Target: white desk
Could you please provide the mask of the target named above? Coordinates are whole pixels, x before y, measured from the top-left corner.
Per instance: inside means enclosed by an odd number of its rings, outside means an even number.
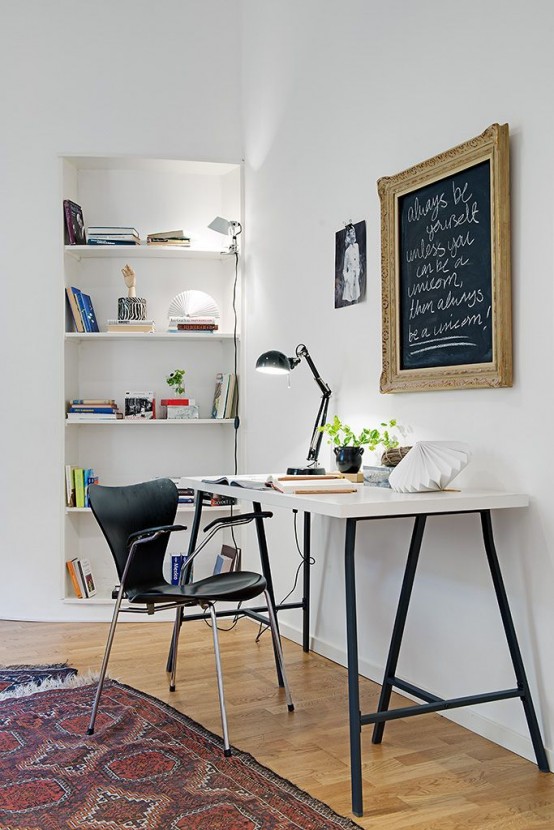
[[[400,495],[388,489],[360,485],[356,493],[314,495],[284,494],[268,488],[261,490],[218,484],[200,477],[182,479],[183,486],[194,488],[197,492],[195,515],[191,535],[191,550],[195,546],[200,522],[203,492],[217,493],[252,502],[256,513],[261,510],[261,505],[304,512],[304,561],[309,561],[310,527],[310,514],[345,520],[345,579],[352,797],[352,812],[360,817],[363,813],[361,762],[361,726],[374,723],[372,742],[380,743],[387,720],[510,698],[521,698],[539,768],[547,773],[549,768],[511,615],[494,544],[490,510],[528,507],[528,496],[519,493],[485,490],[446,491]],[[401,643],[427,516],[463,513],[479,513],[484,545],[518,686],[513,688],[445,700],[402,680],[395,675]],[[390,519],[396,517],[414,517],[414,526],[385,671],[378,708],[375,713],[361,714],[359,704],[358,649],[355,575],[355,546],[356,528],[359,521]],[[393,687],[412,694],[424,703],[392,710],[388,708]],[[309,616],[309,567],[305,564],[303,608],[304,612],[304,647],[307,651]],[[264,574],[272,586],[271,573],[264,533],[260,520],[258,534]],[[270,594],[274,603],[272,588]]]

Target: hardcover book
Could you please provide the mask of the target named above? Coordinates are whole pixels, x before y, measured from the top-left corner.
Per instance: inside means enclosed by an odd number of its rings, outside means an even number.
[[[75,494],[75,506],[82,509],[85,505],[84,474],[84,469],[77,466],[74,470]]]
[[[216,386],[212,408],[212,418],[221,419],[228,417],[234,417],[234,405],[236,382],[236,376],[232,373],[219,373],[216,377]]]
[[[82,245],[86,244],[86,235],[82,209],[78,204],[66,198],[63,202],[65,225],[65,244],[72,245]]]
[[[93,306],[92,301],[90,296],[80,291],[84,313],[86,330],[89,332],[99,332],[99,328]]]
[[[86,232],[90,235],[100,235],[117,236],[126,235],[139,237],[139,233],[136,228],[129,226],[89,226]]]
[[[85,559],[78,559],[77,563],[82,579],[84,587],[86,593],[86,597],[90,597],[96,595],[96,588],[90,564],[89,559],[83,558]]]
[[[213,573],[213,575],[240,570],[240,556],[241,552],[240,548],[235,548],[225,544],[221,548],[221,552],[216,557]]]
[[[134,323],[130,322],[128,323],[108,323],[107,328],[107,332],[112,333],[118,333],[123,335],[137,333],[151,333],[155,332],[155,327],[154,323],[146,323],[140,322]]]
[[[76,598],[82,599],[84,596],[83,591],[77,570],[77,559],[72,559],[74,560],[66,561],[66,565],[71,581]]]
[[[77,300],[76,293],[78,289],[71,287],[66,287],[66,295],[76,331],[81,333],[85,331],[84,323],[81,314],[80,308]]]
[[[77,304],[83,325],[83,329],[85,333],[90,333],[90,322],[86,312],[85,305],[82,293],[78,288],[72,287],[71,290]]]
[[[87,245],[108,246],[121,246],[138,245],[140,244],[140,240],[134,238],[130,239],[112,238],[101,238],[93,237],[88,239]]]
[[[74,468],[69,464],[65,464],[66,486],[66,507],[75,507],[75,495],[74,472]]]

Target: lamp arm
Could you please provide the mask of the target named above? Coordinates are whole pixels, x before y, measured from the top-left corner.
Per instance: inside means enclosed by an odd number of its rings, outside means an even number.
[[[324,392],[320,404],[316,418],[307,457],[307,460],[317,463],[318,457],[323,435],[319,428],[326,423],[329,400],[331,396],[331,390],[327,387],[328,391]]]
[[[332,394],[329,386],[320,376],[318,371],[308,351],[307,347],[303,344],[299,344],[296,349],[296,354],[298,358],[304,357],[310,368],[316,382],[324,395],[328,397]]]

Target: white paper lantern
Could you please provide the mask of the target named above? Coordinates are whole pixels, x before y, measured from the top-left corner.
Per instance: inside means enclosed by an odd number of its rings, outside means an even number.
[[[471,457],[471,452],[469,446],[463,442],[437,441],[435,442],[417,442],[390,474],[389,483],[392,490],[403,493],[410,493],[443,490],[468,463]]]

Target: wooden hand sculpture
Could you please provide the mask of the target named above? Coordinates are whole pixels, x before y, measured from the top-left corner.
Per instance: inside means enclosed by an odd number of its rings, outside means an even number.
[[[128,288],[128,298],[136,298],[136,278],[135,273],[131,266],[127,264],[121,270],[124,277],[125,284]]]

